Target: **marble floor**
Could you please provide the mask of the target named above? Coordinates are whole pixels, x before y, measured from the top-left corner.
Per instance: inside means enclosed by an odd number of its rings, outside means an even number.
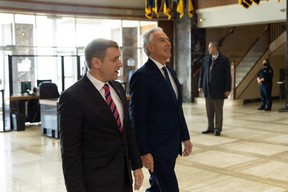
[[[192,155],[188,157],[180,157],[177,159],[176,170],[179,182],[180,192],[288,192],[288,112],[277,112],[280,107],[279,103],[274,103],[272,111],[268,112],[255,110],[260,103],[249,104],[242,106],[224,106],[224,123],[222,135],[219,137],[212,135],[204,135],[200,132],[206,129],[206,116],[203,104],[194,104],[184,104],[184,108],[186,119],[194,146]],[[39,125],[27,125],[25,131],[13,131],[0,134],[0,192],[60,192],[65,191],[62,173],[59,140],[40,135]],[[148,184],[148,174],[145,169],[145,180],[143,186],[140,191],[143,192]]]

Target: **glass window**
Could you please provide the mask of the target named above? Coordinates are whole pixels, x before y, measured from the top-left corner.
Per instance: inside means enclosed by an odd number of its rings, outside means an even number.
[[[15,41],[16,45],[21,46],[34,46],[34,34],[35,16],[33,15],[25,15],[15,14]],[[26,50],[23,52],[29,52],[29,54],[33,54],[34,53],[30,51],[32,50],[26,51]],[[17,53],[19,54],[23,54],[22,51],[21,53]]]
[[[55,50],[50,48],[39,48],[38,47],[37,52],[38,57],[35,57],[36,68],[35,66],[35,68],[37,72],[35,75],[36,76],[35,78],[36,80],[49,79],[53,82],[57,84],[58,84],[62,81],[57,80],[61,78],[58,77],[58,65],[57,58],[55,54]]]
[[[35,46],[47,46],[45,47],[52,46],[56,46],[54,35],[55,35],[54,31],[53,20],[54,22],[53,17],[43,16],[36,16],[36,27],[35,42]]]
[[[141,43],[141,34],[148,29],[157,25],[157,21],[146,21],[124,20],[107,19],[76,17],[36,15],[14,14],[8,14],[4,13],[0,15],[0,47],[3,50],[1,54],[2,60],[8,60],[5,50],[11,50],[11,55],[27,55],[24,57],[13,57],[13,90],[14,94],[21,94],[21,84],[18,82],[31,82],[32,87],[37,86],[37,80],[45,79],[49,79],[57,84],[60,92],[62,91],[62,79],[61,56],[64,56],[64,64],[65,71],[64,88],[67,88],[78,80],[78,69],[76,55],[80,55],[80,76],[86,73],[86,69],[83,50],[87,43],[96,38],[105,38],[114,40],[119,44],[121,53],[121,59],[124,67],[120,69],[119,80],[128,84],[132,74],[137,69],[147,60],[147,56],[144,54]],[[25,75],[21,76],[22,72]]]
[[[142,36],[143,33],[149,29],[153,27],[157,27],[157,22],[145,21],[140,21],[140,25],[139,36]],[[141,48],[141,52],[138,54],[140,54],[139,57],[139,61],[140,59],[139,63],[138,68],[140,67],[147,61],[148,57],[145,53],[143,47],[142,38],[139,43]]]
[[[12,45],[13,43],[13,14],[6,14],[0,13],[0,45]]]
[[[61,17],[63,18],[56,17],[56,39],[57,47],[75,47],[76,43],[75,38],[75,18],[67,17]]]
[[[122,23],[122,42],[123,40],[122,51],[123,67],[122,80],[128,84],[131,76],[134,72],[138,64],[138,43],[139,21],[135,21],[123,20]],[[129,92],[129,87],[128,85],[126,91]]]
[[[76,21],[76,32],[77,46],[84,46],[92,40],[96,38],[104,38],[111,39],[115,41],[120,45],[121,45],[121,34],[120,36],[121,21],[119,20],[115,20],[97,19],[77,18]]]

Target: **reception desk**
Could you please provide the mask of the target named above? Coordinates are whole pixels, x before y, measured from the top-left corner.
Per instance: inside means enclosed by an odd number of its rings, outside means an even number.
[[[40,99],[39,101],[40,105],[41,123],[41,131],[42,135],[45,135],[50,137],[59,138],[59,128],[58,109],[58,99]]]

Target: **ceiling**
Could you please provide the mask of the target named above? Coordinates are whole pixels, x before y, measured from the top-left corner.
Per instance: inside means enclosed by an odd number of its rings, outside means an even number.
[[[145,5],[145,1],[143,0],[80,0],[82,1],[76,0],[52,0],[54,1],[46,0],[32,0],[35,2],[45,2],[59,4],[59,3],[68,4],[87,5],[97,6],[110,7],[123,7],[138,8],[143,9]]]

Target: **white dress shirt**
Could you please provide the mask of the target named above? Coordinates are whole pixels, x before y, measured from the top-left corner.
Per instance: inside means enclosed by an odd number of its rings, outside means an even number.
[[[114,102],[117,108],[121,122],[122,128],[123,126],[123,122],[124,116],[123,105],[121,100],[116,92],[113,88],[112,85],[111,87],[107,81],[106,83],[109,86],[112,99]],[[99,80],[94,77],[88,72],[87,71],[87,76],[88,78],[92,83],[95,87],[100,93],[105,101],[106,103],[105,92],[105,91],[103,87],[105,83],[103,82]]]
[[[167,69],[168,74],[171,82],[171,84],[175,93],[177,100],[178,98],[178,93],[176,84],[173,77],[172,76],[169,70]],[[167,66],[165,65],[167,64],[163,65],[157,61],[153,59],[150,57],[150,58],[156,65],[159,69],[164,78],[166,79],[165,77],[164,70],[163,72],[162,68]]]

